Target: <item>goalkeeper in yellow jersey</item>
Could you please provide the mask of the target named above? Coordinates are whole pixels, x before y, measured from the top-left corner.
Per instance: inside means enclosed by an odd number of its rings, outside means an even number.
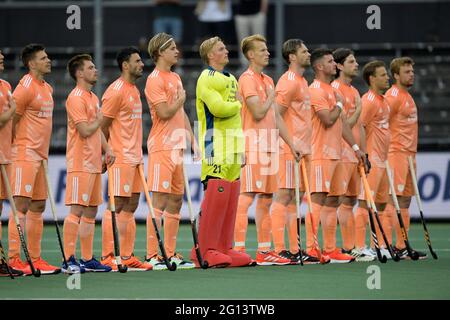
[[[237,205],[240,191],[240,171],[244,156],[244,138],[242,130],[241,115],[242,98],[238,95],[238,83],[235,77],[223,70],[229,61],[227,48],[219,37],[214,37],[204,41],[200,46],[200,55],[204,63],[209,65],[201,74],[198,80],[196,90],[196,106],[199,124],[199,143],[202,153],[202,170],[201,179],[204,186],[205,194],[201,209],[198,239],[201,255],[210,267],[229,267],[246,266],[252,263],[251,256],[233,250],[233,239]],[[194,248],[191,253],[191,258],[198,268],[199,265]]]

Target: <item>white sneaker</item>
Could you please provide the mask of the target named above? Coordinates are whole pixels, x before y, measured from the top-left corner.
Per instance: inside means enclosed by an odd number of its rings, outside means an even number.
[[[363,251],[355,248],[349,252],[347,253],[355,257],[355,262],[367,262],[374,261],[376,258],[376,256],[372,255],[367,255],[362,252]]]
[[[363,247],[365,248],[357,249],[358,250],[363,254],[366,256],[372,256],[374,260],[375,258],[376,260],[376,252],[371,248]]]
[[[392,257],[387,249],[382,247],[383,248],[380,248],[381,255],[384,256],[382,255],[386,256],[387,259],[392,259]]]
[[[167,270],[167,267],[162,258],[163,257],[157,256],[159,255],[155,255],[149,259],[146,259],[145,261],[153,266],[153,270],[157,271],[166,270]]]
[[[185,260],[184,259],[182,255],[178,253],[176,253],[168,260],[172,263],[173,262],[177,265],[177,269],[193,269],[195,268],[195,264],[193,262]]]

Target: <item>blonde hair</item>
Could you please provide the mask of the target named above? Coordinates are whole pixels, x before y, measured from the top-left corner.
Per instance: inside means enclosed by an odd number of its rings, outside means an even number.
[[[247,59],[248,59],[247,52],[254,49],[254,42],[256,41],[260,41],[266,43],[267,41],[265,37],[259,34],[254,34],[256,35],[252,35],[245,38],[241,41],[241,48],[242,52]]]
[[[169,47],[172,41],[174,41],[173,37],[170,35],[163,32],[157,34],[150,39],[148,46],[148,52],[153,61],[156,63],[159,57],[161,51],[163,51]]]
[[[412,58],[408,57],[400,57],[392,60],[390,64],[390,70],[393,78],[394,76],[394,74],[400,74],[400,68],[405,65],[414,65],[414,62]]]
[[[217,36],[215,37],[209,38],[202,42],[199,48],[200,57],[205,64],[209,64],[208,54],[209,54],[215,45],[219,42],[223,42],[221,38]]]

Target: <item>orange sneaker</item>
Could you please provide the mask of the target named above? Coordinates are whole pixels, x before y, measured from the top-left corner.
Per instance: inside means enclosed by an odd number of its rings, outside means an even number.
[[[287,259],[280,256],[273,251],[268,251],[262,252],[258,251],[256,255],[256,263],[261,266],[280,265],[288,265],[291,263],[290,259]]]
[[[105,257],[106,256],[101,257],[101,264],[108,266],[112,268],[112,272],[117,272],[118,270],[118,269],[115,257],[113,254],[109,254],[109,255]]]
[[[32,272],[30,267],[28,263],[23,263],[19,257],[13,257],[15,258],[10,258],[8,263],[10,267],[16,270],[22,271],[24,276],[32,275]]]
[[[149,271],[153,269],[153,266],[149,263],[145,262],[141,262],[138,258],[133,255],[127,259],[122,258],[122,264],[127,266],[128,267],[128,271]]]
[[[330,259],[330,263],[349,263],[354,261],[355,259],[355,257],[351,256],[352,255],[342,253],[342,252],[340,248],[336,248],[334,251],[330,252],[323,252],[323,256]]]
[[[55,266],[50,265],[48,262],[39,257],[37,260],[33,261],[33,264],[35,269],[39,269],[42,275],[44,275],[57,274],[61,272],[61,269]]]

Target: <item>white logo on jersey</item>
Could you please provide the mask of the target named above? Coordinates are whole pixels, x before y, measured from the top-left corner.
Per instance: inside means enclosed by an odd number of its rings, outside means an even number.
[[[123,188],[124,188],[125,193],[128,193],[130,189],[130,186],[127,184],[125,184]]]
[[[173,86],[171,82],[169,82],[169,88],[173,88]]]
[[[170,185],[169,181],[163,181],[163,184],[162,185],[164,189],[168,189]]]
[[[403,192],[404,191],[404,187],[406,186],[399,184],[397,187],[397,188],[399,192]]]
[[[35,98],[38,100],[42,99],[42,96],[38,93],[37,97]]]
[[[325,181],[325,185],[326,189],[329,189],[330,187],[330,181]]]
[[[256,186],[259,190],[262,186],[262,181],[261,180],[257,180],[256,182]]]
[[[32,186],[30,184],[26,184],[25,187],[25,191],[28,193],[30,193],[32,189]]]
[[[85,192],[84,194],[83,192],[82,197],[83,202],[87,202],[88,200],[88,196]]]
[[[261,85],[259,88],[260,91],[263,91],[263,89]]]
[[[129,99],[130,102],[133,102],[134,100],[132,96],[130,96]]]

